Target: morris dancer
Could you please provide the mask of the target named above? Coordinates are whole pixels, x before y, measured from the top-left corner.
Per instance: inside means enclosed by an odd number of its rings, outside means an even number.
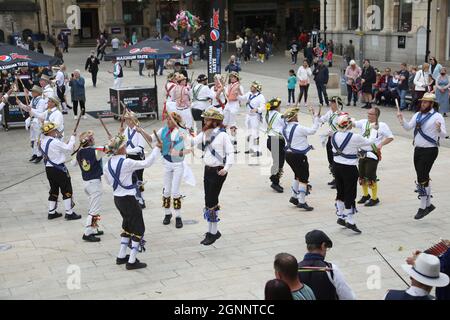
[[[176,106],[174,90],[177,85],[175,79],[177,75],[178,74],[172,73],[170,73],[167,77],[167,81],[165,85],[165,89],[166,93],[163,112],[163,116],[164,116],[169,112],[173,112],[176,110]]]
[[[234,147],[234,153],[237,154],[238,153],[237,146],[237,125],[236,116],[239,111],[240,104],[239,101],[240,97],[244,94],[244,90],[240,83],[241,78],[237,72],[234,71],[229,74],[229,84],[225,88],[225,94],[227,101],[224,111],[224,118],[223,123],[226,128],[230,130],[231,137],[231,141]]]
[[[262,154],[260,149],[259,134],[261,114],[264,108],[266,103],[266,98],[261,94],[262,86],[259,82],[255,81],[251,83],[250,92],[239,98],[241,101],[246,102],[248,112],[245,123],[247,131],[247,135],[248,149],[245,154],[253,153],[253,157],[260,157]]]
[[[103,192],[101,178],[103,174],[102,158],[105,151],[105,147],[95,147],[94,132],[92,131],[82,132],[79,138],[80,142],[79,150],[76,153],[76,162],[79,166],[81,170],[82,178],[84,182],[84,190],[89,198],[89,208],[84,233],[82,239],[88,242],[99,242],[101,239],[96,236],[103,235],[103,231],[98,230],[98,221],[100,220],[101,206],[101,200]]]
[[[283,169],[285,161],[285,142],[282,134],[284,126],[284,122],[282,115],[279,111],[281,106],[281,99],[277,98],[274,98],[266,104],[266,113],[263,119],[266,126],[266,133],[268,136],[267,143],[267,147],[271,153],[272,159],[271,174],[270,179],[272,183],[270,187],[279,193],[284,193],[284,188],[280,185],[280,181],[283,174]]]
[[[40,80],[39,78],[39,83],[43,90],[43,96],[46,100],[47,99],[51,97],[56,97],[55,91],[54,90],[51,84],[50,78],[48,75],[44,74],[42,74]]]
[[[193,120],[192,116],[191,107],[192,92],[190,87],[187,83],[187,79],[183,74],[178,74],[176,78],[177,84],[174,90],[175,100],[176,104],[176,108],[175,112],[179,114],[183,120],[186,126],[186,128],[193,132]]]
[[[360,150],[359,171],[359,181],[363,191],[363,195],[358,204],[365,204],[366,207],[372,207],[378,205],[380,201],[377,195],[378,191],[377,176],[377,169],[378,165],[381,160],[381,149],[393,141],[394,139],[392,132],[387,124],[383,122],[379,122],[379,118],[381,113],[380,108],[374,107],[368,110],[368,119],[364,119],[356,122],[355,127],[361,130],[361,133],[364,138],[375,138],[375,143],[369,147],[364,147]],[[369,194],[369,187],[372,191],[372,198]],[[373,137],[369,136],[374,133]]]
[[[68,143],[64,143],[58,139],[60,134],[57,129],[57,125],[51,122],[45,122],[42,128],[43,135],[39,143],[39,146],[43,155],[47,177],[50,185],[48,219],[51,220],[61,217],[63,215],[56,211],[59,192],[60,190],[63,198],[63,202],[65,209],[65,220],[77,220],[81,218],[81,215],[76,214],[73,210],[74,204],[72,200],[73,193],[72,189],[71,180],[67,167],[65,165],[66,157],[73,149],[75,141],[76,132],[73,133]]]
[[[322,124],[327,123],[329,127],[328,133],[324,136],[321,136],[322,142],[323,145],[327,144],[326,145],[327,156],[329,164],[329,168],[330,172],[333,177],[333,180],[327,184],[333,189],[336,189],[336,185],[335,178],[333,163],[333,154],[331,140],[332,135],[337,131],[336,126],[337,125],[336,121],[340,113],[343,108],[343,103],[341,98],[337,96],[333,96],[330,101],[330,109],[325,115],[320,118],[320,121]]]
[[[353,134],[351,130],[353,126],[353,121],[347,113],[341,113],[337,120],[337,131],[332,135],[331,142],[333,147],[334,167],[337,191],[336,204],[338,218],[337,223],[359,234],[362,232],[357,228],[354,217],[356,210],[355,200],[357,195],[357,184],[359,175],[357,166],[358,162],[358,149],[370,146],[375,143],[375,139],[367,139],[358,134]]]
[[[415,114],[409,122],[405,122],[402,113],[398,111],[398,119],[405,130],[410,130],[415,129],[414,134],[414,162],[417,178],[416,182],[418,197],[421,202],[420,207],[415,217],[416,220],[420,220],[436,209],[431,202],[430,172],[437,157],[439,152],[439,139],[447,137],[445,122],[442,115],[435,110],[438,106],[435,95],[429,93],[419,100],[421,103],[420,111]]]
[[[286,144],[285,149],[285,153],[286,161],[294,172],[295,178],[292,187],[293,194],[290,200],[291,203],[306,211],[311,211],[315,210],[306,203],[306,196],[309,195],[310,188],[309,183],[309,165],[307,155],[309,151],[313,150],[312,146],[308,144],[307,136],[316,134],[316,133],[320,125],[318,116],[313,112],[314,121],[313,126],[309,128],[299,125],[298,120],[298,116],[299,108],[290,108],[283,114],[283,118],[285,121],[285,125],[282,132]]]
[[[145,226],[140,205],[136,199],[137,185],[132,183],[132,177],[136,171],[142,170],[151,166],[159,156],[160,148],[160,144],[156,147],[148,158],[144,160],[134,160],[126,157],[127,153],[126,148],[126,137],[122,135],[118,135],[112,139],[108,147],[108,153],[113,155],[104,166],[104,170],[107,183],[113,187],[114,202],[123,219],[122,224],[121,243],[119,252],[116,261],[116,265],[121,265],[126,264],[126,269],[131,270],[145,268],[147,265],[136,258],[138,252],[145,251],[144,247],[145,243],[144,238]],[[129,245],[131,249],[130,255],[125,254]]]
[[[204,125],[204,122],[201,116],[204,111],[210,106],[210,100],[214,99],[214,95],[210,88],[209,88],[207,84],[208,78],[206,75],[202,74],[197,77],[197,84],[193,86],[192,92],[193,96],[192,105],[192,116],[195,122],[196,122],[195,129],[197,129],[197,123],[201,121],[201,129]]]
[[[47,108],[44,112],[40,112],[36,109],[33,109],[31,106],[19,105],[22,109],[30,114],[30,116],[39,119],[40,122],[51,122],[55,125],[57,130],[59,134],[57,137],[62,138],[64,134],[64,120],[62,112],[60,110],[60,102],[56,97],[52,96],[47,99]]]
[[[225,181],[229,170],[233,163],[233,146],[224,126],[223,123],[224,116],[214,109],[209,109],[202,114],[205,120],[205,126],[202,132],[193,139],[193,144],[196,145],[202,144],[202,149],[204,153],[203,159],[205,164],[204,177],[205,204],[204,213],[204,217],[208,222],[208,231],[205,236],[205,239],[200,243],[206,246],[211,245],[221,237],[221,233],[217,230],[217,224],[220,220],[218,216],[220,211],[219,201],[219,197],[223,184]]]
[[[125,122],[127,126],[124,132],[127,139],[126,146],[127,154],[127,158],[135,160],[145,160],[144,146],[145,148],[145,141],[141,134],[137,130],[139,122],[135,113],[131,111],[126,111],[124,116]],[[132,178],[133,185],[138,185],[136,195],[137,199],[142,209],[146,209],[145,201],[142,194],[144,192],[144,188],[143,177],[144,169],[140,169],[135,172]]]
[[[214,108],[217,111],[222,114],[227,102],[225,95],[225,91],[224,80],[223,76],[217,73],[214,77],[214,85],[211,89],[211,91],[213,95],[213,99],[212,99],[210,108]]]

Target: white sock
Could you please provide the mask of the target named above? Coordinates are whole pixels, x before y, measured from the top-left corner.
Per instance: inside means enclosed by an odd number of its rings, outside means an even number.
[[[214,235],[217,234],[217,222],[213,222],[215,223],[211,223],[211,229],[210,233]]]
[[[164,208],[164,213],[167,217],[167,215],[171,215],[171,209],[169,208]]]
[[[211,233],[212,227],[212,223],[210,222],[208,222],[208,233]]]
[[[431,204],[431,186],[427,186],[429,187],[426,187],[427,195],[426,207],[428,208]]]
[[[306,199],[306,194],[307,190],[305,185],[303,184],[302,183],[299,187],[298,192],[299,190],[298,199],[300,204],[305,204],[306,202],[305,197]]]
[[[296,198],[298,198],[298,193],[297,195],[299,188],[299,182],[298,180],[294,180],[292,184],[293,197]]]
[[[85,235],[88,236],[91,234],[94,234],[96,231],[97,230],[92,227],[92,221],[94,217],[89,214],[88,215],[86,219]]]
[[[125,237],[121,237],[121,243],[120,250],[118,254],[118,258],[124,258],[126,257],[126,253],[127,249],[130,239],[130,238]]]
[[[49,214],[55,214],[56,212],[57,202],[55,201],[50,201],[48,202],[49,208]]]
[[[72,207],[72,199],[70,198],[66,199],[63,200],[63,201],[65,209],[66,214],[70,215],[73,214]]]
[[[176,217],[179,218],[181,218],[181,210],[179,209],[174,209]]]
[[[132,241],[132,248],[130,253],[130,257],[129,258],[128,263],[135,263],[137,254],[138,252],[139,246],[139,242]]]
[[[345,209],[345,211],[344,212],[346,217],[345,218],[347,223],[352,224],[350,225],[354,225],[355,224],[354,219],[354,214],[353,209]]]
[[[343,218],[344,216],[345,205],[343,201],[338,200],[336,201],[337,215],[340,217],[338,218]]]

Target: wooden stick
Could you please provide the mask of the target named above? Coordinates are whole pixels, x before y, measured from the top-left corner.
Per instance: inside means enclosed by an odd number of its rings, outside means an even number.
[[[162,142],[158,136],[156,130],[153,130],[153,132],[155,136],[158,143],[162,144]]]
[[[395,103],[397,108],[398,113],[401,113],[400,107],[399,106],[398,99],[395,99]]]
[[[121,115],[121,119],[120,130],[124,129],[123,128],[123,126],[125,118],[124,118],[127,108],[123,102],[122,101],[118,101],[121,103],[119,104],[123,106],[123,110]]]
[[[102,119],[103,118],[99,115],[101,114],[97,114],[100,121],[108,136],[108,138],[110,138],[111,140],[112,136],[111,133],[110,133]]]
[[[80,116],[77,120],[76,125],[73,131],[75,134],[77,130],[81,119],[83,117]]]
[[[23,83],[21,79],[19,77],[18,79],[22,85],[24,89],[24,94],[25,92],[25,90],[26,88]],[[25,94],[25,97],[27,105],[29,105],[29,101],[28,96],[29,95]]]

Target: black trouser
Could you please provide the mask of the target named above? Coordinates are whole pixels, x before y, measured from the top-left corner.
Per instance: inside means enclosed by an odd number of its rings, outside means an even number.
[[[352,86],[347,84],[347,99],[348,104],[350,104],[353,97],[353,101],[355,105],[358,99],[358,92],[353,91],[353,90]]]
[[[417,176],[417,183],[418,183],[426,187],[430,186],[429,185],[430,178],[429,174],[437,157],[439,153],[438,147],[426,148],[422,148],[416,147],[414,153],[414,164]]]
[[[356,208],[355,200],[357,195],[357,186],[359,174],[358,169],[356,165],[345,165],[335,162],[334,167],[336,183],[337,191],[337,195],[336,200],[344,201],[346,210]]]
[[[133,184],[137,183],[139,181],[143,182],[143,175],[144,169],[139,169],[141,170],[136,170],[132,176],[132,180]],[[143,154],[141,155],[127,155],[127,158],[140,161],[145,159],[145,155]],[[143,188],[141,186],[141,192]]]
[[[303,154],[301,154],[290,152],[286,152],[286,161],[289,165],[293,171],[295,176],[295,179],[302,183],[307,184],[308,184],[309,180],[309,165],[307,156]]]
[[[308,98],[308,92],[310,84],[309,86],[309,84],[305,86],[300,86],[300,91],[299,100],[298,102],[300,103],[304,95],[304,100],[306,105]]]
[[[219,203],[219,196],[224,182],[225,182],[227,175],[223,176],[218,175],[218,172],[224,168],[222,167],[211,167],[205,166],[204,175],[204,181],[205,203],[205,207],[209,209],[215,208]]]
[[[363,180],[371,185],[377,182],[377,169],[379,161],[374,159],[365,157],[365,158],[359,160],[359,177],[362,181]]]
[[[279,176],[284,166],[285,160],[285,142],[282,138],[275,136],[269,136],[267,140],[267,147],[271,152],[272,159],[271,174],[272,175],[271,180],[275,182],[279,182]],[[276,181],[272,180],[276,176],[278,176]]]
[[[193,118],[195,122],[196,126],[199,121],[201,121],[201,127],[200,129],[197,127],[198,130],[201,130],[203,128],[204,124],[204,118],[202,116],[203,111],[199,109],[193,108],[191,110]]]
[[[123,220],[122,225],[122,229],[129,234],[138,236],[139,238],[143,236],[145,231],[145,226],[142,213],[142,210],[138,202],[134,196],[129,195],[121,197],[115,196],[114,201],[116,207],[119,211],[121,215]],[[134,241],[138,241],[137,239],[133,239]]]
[[[250,61],[251,57],[251,52],[249,52],[245,51],[244,54],[244,61]]]
[[[290,102],[294,103],[292,104],[296,103],[295,98],[295,89],[288,89],[288,103],[292,103]]]
[[[94,86],[96,86],[97,80],[97,72],[93,72],[91,73],[92,75],[92,81]]]
[[[327,157],[329,164],[330,169],[332,172],[332,173],[334,177],[334,172],[333,168],[334,162],[333,150],[332,149],[331,137],[329,137],[326,145]]]
[[[292,61],[293,64],[297,64],[298,58],[298,52],[293,52],[295,53],[291,53],[291,57]]]
[[[77,101],[72,101],[73,105],[73,111],[75,116],[77,116],[78,112],[78,102],[80,103],[81,115],[84,116],[85,114],[85,101],[81,100]]]
[[[46,167],[46,173],[50,186],[49,196],[48,201],[58,201],[59,191],[60,189],[63,199],[67,199],[72,198],[73,191],[72,189],[71,180],[70,176],[68,172],[64,172],[54,167]]]
[[[142,73],[143,69],[144,71],[145,63],[139,63],[139,75],[143,76],[141,75],[144,75]]]
[[[66,102],[65,99],[65,92],[66,88],[63,84],[63,86],[57,86],[57,95],[61,102],[61,104]]]
[[[326,105],[329,105],[328,95],[327,93],[327,89],[325,84],[317,83],[316,84],[317,90],[319,98],[320,104],[323,105],[324,101]]]

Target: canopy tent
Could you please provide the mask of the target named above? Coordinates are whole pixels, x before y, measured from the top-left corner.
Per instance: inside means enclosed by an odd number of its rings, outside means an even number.
[[[58,63],[58,58],[38,53],[34,51],[28,50],[15,46],[9,45],[4,43],[0,43],[0,70],[4,70],[19,67],[41,67],[54,65]]]

